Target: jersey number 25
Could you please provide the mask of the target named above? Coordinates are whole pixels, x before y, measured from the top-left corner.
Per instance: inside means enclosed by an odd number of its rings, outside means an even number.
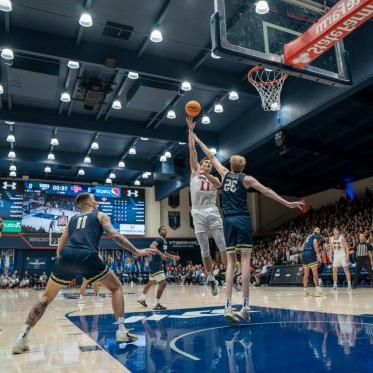
[[[224,191],[226,192],[230,192],[234,193],[238,190],[237,189],[238,180],[235,180],[227,179],[224,185]]]

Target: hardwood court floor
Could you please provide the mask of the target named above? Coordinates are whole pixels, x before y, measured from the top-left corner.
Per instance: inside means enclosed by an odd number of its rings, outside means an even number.
[[[79,307],[77,303],[78,289],[64,290],[49,307],[44,316],[30,334],[30,351],[22,355],[11,355],[11,347],[30,308],[42,292],[31,289],[25,290],[0,290],[0,368],[0,372],[10,373],[17,372],[34,373],[51,372],[55,373],[64,372],[79,372],[83,373],[104,372],[123,372],[127,371],[122,364],[104,349],[93,351],[81,351],[80,347],[96,345],[97,338],[93,339],[74,324],[64,315],[80,316],[83,321],[85,315],[93,315],[112,314],[110,294],[104,293],[103,303],[95,302],[92,295],[92,290],[88,290],[85,304]],[[367,315],[373,315],[373,288],[357,289],[349,293],[344,288],[334,292],[330,289],[324,289],[326,297],[304,297],[302,288],[267,287],[263,288],[250,288],[250,304],[260,307],[286,309],[300,311],[323,312],[328,314]],[[220,296],[212,297],[208,288],[201,286],[184,286],[173,285],[166,288],[162,303],[170,309],[223,306],[224,302],[224,288],[220,288]],[[143,287],[126,285],[124,289],[126,304],[126,311],[143,313],[144,309],[136,301]],[[154,299],[154,295],[152,291],[147,300],[150,307]],[[233,303],[239,303],[238,293],[234,293]],[[152,310],[149,306],[147,311]]]

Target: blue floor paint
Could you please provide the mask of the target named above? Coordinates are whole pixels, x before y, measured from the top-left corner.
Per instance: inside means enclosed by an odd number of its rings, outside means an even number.
[[[228,372],[232,373],[245,372],[256,373],[267,372],[340,372],[373,372],[373,315],[353,316],[270,308],[252,307],[250,325],[227,326],[222,314],[222,308],[212,307],[164,311],[160,313],[147,312],[141,313],[130,313],[126,314],[127,326],[141,337],[136,343],[118,345],[115,341],[115,317],[111,314],[80,316],[67,316],[72,322],[86,333],[129,370],[135,372]]]

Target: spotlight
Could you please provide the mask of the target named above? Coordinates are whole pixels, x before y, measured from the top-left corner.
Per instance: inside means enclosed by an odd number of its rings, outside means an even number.
[[[107,184],[112,184],[112,180],[109,178],[107,178],[105,182]]]
[[[181,88],[182,90],[186,91],[190,91],[192,89],[191,84],[189,81],[184,81],[183,83],[182,81]]]
[[[216,104],[215,104],[214,108],[214,112],[217,113],[222,113],[224,110],[222,105],[218,103]]]
[[[112,104],[112,108],[116,110],[118,110],[122,108],[122,105],[120,101],[118,100],[114,100]]]
[[[8,154],[8,158],[14,158],[12,159],[16,158],[16,154],[15,151],[11,150]]]
[[[176,118],[176,114],[174,110],[169,110],[167,113],[167,118],[170,119],[174,119]]]
[[[50,144],[54,146],[58,146],[59,144],[59,140],[58,139],[54,137],[53,139],[52,137]]]
[[[16,142],[15,141],[15,138],[14,133],[13,135],[12,133],[8,135],[6,141],[12,143]]]
[[[87,155],[84,159],[84,163],[89,164],[91,163],[91,158],[88,156]]]
[[[85,175],[85,173],[84,169],[79,169],[78,171],[78,175],[83,176]]]
[[[1,96],[4,92],[4,89],[2,84],[0,84],[0,94]]]
[[[45,166],[44,172],[47,173],[51,173],[51,169],[48,165],[46,168]]]
[[[67,103],[71,101],[71,98],[69,93],[67,92],[63,92],[61,95],[60,100],[65,103]]]
[[[144,137],[139,138],[143,141],[147,141],[150,139],[146,137]]]
[[[69,60],[67,65],[68,65],[69,68],[73,69],[77,69],[81,66],[80,65],[78,61],[75,61]]]
[[[139,79],[139,74],[136,72],[132,72],[131,70],[128,74],[128,78],[134,80]]]
[[[167,159],[169,159],[173,156],[172,155],[170,151],[166,151],[165,154],[164,154]]]
[[[138,180],[135,180],[134,185],[136,186],[140,186],[141,184],[142,183]]]
[[[210,124],[211,122],[209,116],[205,115],[202,117],[202,123],[205,124]]]
[[[83,13],[80,18],[79,20],[79,24],[83,27],[91,27],[93,24],[92,18],[90,14],[88,13]]]
[[[125,162],[122,160],[118,162],[118,167],[123,168],[125,168]]]
[[[47,157],[48,160],[55,160],[55,155],[51,152],[50,152]]]
[[[100,149],[99,148],[99,146],[98,142],[94,141],[93,143],[92,141],[91,148],[91,149],[96,150]]]
[[[150,40],[155,43],[158,43],[162,42],[163,38],[161,31],[157,29],[156,29],[152,31],[150,36]]]
[[[239,96],[237,92],[235,91],[230,91],[229,94],[229,100],[230,100],[234,101],[239,99]]]
[[[1,57],[6,60],[9,61],[13,60],[14,59],[14,55],[12,50],[8,48],[4,48],[1,53]]]
[[[269,6],[266,0],[261,0],[256,3],[256,10],[255,8],[256,13],[261,14],[261,15],[265,14],[269,12]]]
[[[10,166],[9,169],[11,171],[16,171],[17,170],[16,165],[15,166],[14,164]]]
[[[116,178],[116,174],[113,172],[111,172],[109,176],[110,179],[115,179]]]
[[[129,150],[128,154],[129,153],[131,155],[136,155],[137,152],[135,147],[132,146]]]
[[[160,158],[160,162],[166,162],[167,161],[167,157],[163,154]]]
[[[12,4],[10,0],[0,0],[0,11],[7,12],[13,11],[12,10]]]
[[[15,171],[11,171],[9,174],[10,177],[16,177],[17,175]]]

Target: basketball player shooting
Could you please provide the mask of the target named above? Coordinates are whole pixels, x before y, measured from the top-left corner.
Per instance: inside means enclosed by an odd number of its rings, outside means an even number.
[[[289,208],[297,208],[301,210],[304,206],[304,201],[289,202],[251,176],[242,173],[246,165],[246,161],[244,157],[237,155],[230,156],[230,171],[220,163],[220,162],[200,139],[194,134],[195,141],[200,145],[202,150],[211,161],[213,165],[220,175],[222,180],[222,203],[224,218],[224,229],[227,248],[226,293],[226,300],[224,316],[229,322],[250,321],[249,310],[249,289],[250,269],[251,253],[253,245],[250,216],[248,211],[247,200],[247,189],[253,188],[270,198],[280,203]],[[241,251],[242,283],[242,307],[239,313],[233,312],[231,302],[234,273],[236,258],[236,251]]]
[[[144,256],[154,253],[152,249],[137,250],[128,240],[114,229],[108,216],[97,210],[97,203],[91,193],[81,193],[76,198],[76,204],[80,212],[71,218],[68,227],[64,230],[57,248],[57,260],[44,292],[31,310],[12,349],[13,354],[19,354],[29,350],[27,342],[29,332],[41,318],[49,304],[54,300],[61,288],[68,286],[77,274],[81,273],[90,283],[98,281],[111,292],[113,310],[118,322],[118,329],[115,334],[117,343],[136,341],[138,337],[127,330],[124,324],[124,302],[122,286],[115,274],[107,267],[99,257],[98,252],[99,242],[104,231],[120,246],[138,256]]]
[[[206,157],[199,162],[196,150],[193,130],[195,126],[191,117],[187,117],[187,122],[189,130],[189,147],[191,174],[190,187],[192,206],[192,214],[196,237],[200,246],[202,259],[207,275],[207,282],[211,289],[212,295],[216,296],[219,291],[218,283],[212,273],[213,267],[209,244],[209,235],[211,234],[220,252],[222,262],[226,267],[227,261],[226,249],[222,219],[216,204],[217,191],[221,186],[219,179],[211,175],[212,164],[210,159]]]

